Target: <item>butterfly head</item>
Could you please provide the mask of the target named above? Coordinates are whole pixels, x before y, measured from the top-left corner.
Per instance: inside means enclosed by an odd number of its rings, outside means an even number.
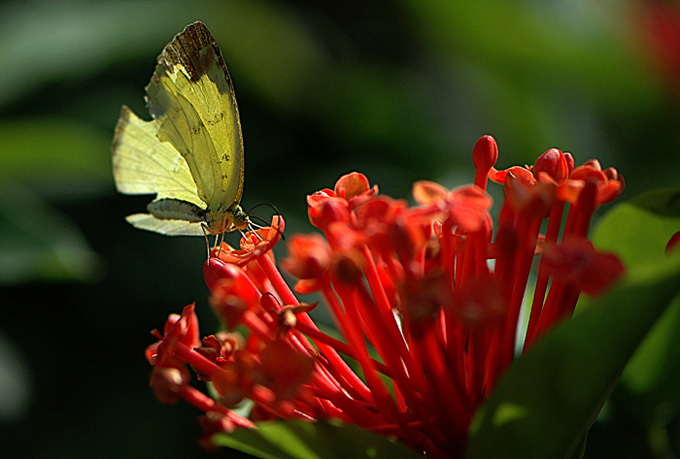
[[[231,225],[235,228],[242,231],[247,229],[250,223],[249,215],[239,206],[237,205],[233,207],[232,206],[231,215],[232,220]]]
[[[248,215],[240,206],[235,204],[228,208],[215,211],[208,210],[203,217],[206,229],[212,234],[218,234],[238,230],[243,231],[247,229],[250,221]]]

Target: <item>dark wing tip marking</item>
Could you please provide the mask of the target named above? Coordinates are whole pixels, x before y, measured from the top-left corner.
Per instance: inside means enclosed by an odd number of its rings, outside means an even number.
[[[202,22],[198,21],[185,27],[183,31],[175,36],[158,57],[158,62],[167,72],[171,72],[176,64],[180,63],[186,70],[190,77],[191,81],[198,81],[202,74],[207,73],[208,69],[214,62],[213,57],[217,56],[217,60],[225,75],[230,87],[232,86],[227,67],[220,49],[214,37],[207,27]],[[206,48],[212,48],[212,52],[200,52]]]

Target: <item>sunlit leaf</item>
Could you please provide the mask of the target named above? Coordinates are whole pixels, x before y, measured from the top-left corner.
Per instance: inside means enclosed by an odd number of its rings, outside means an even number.
[[[258,430],[241,429],[231,434],[219,434],[212,437],[216,444],[241,451],[265,459],[311,459],[376,458],[412,459],[423,457],[413,451],[386,438],[358,428],[354,426],[329,423],[291,422],[263,422],[258,424]]]
[[[617,205],[600,220],[593,234],[592,240],[599,250],[616,252],[629,269],[640,269],[640,265],[654,264],[665,259],[665,247],[669,239],[675,232],[680,231],[680,188],[648,192],[631,201]]]

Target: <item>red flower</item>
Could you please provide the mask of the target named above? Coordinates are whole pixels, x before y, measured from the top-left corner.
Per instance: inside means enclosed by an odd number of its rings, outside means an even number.
[[[236,265],[241,266],[245,265],[255,257],[267,253],[278,243],[285,228],[285,221],[278,215],[274,215],[271,226],[254,230],[247,232],[241,240],[241,250],[233,249],[224,242],[219,247],[211,249],[211,256]]]
[[[616,255],[597,252],[589,241],[582,239],[567,239],[559,246],[553,243],[545,245],[543,251],[543,266],[547,274],[553,276],[556,282],[562,282],[588,294],[595,295],[605,290],[624,273],[624,267]]]
[[[499,153],[493,137],[485,136],[475,145],[473,157],[477,170],[475,185],[448,190],[436,183],[420,181],[412,188],[417,207],[379,194],[364,175],[355,172],[340,178],[333,190],[326,188],[307,197],[309,219],[324,234],[294,235],[288,241],[289,255],[279,265],[297,279],[296,294],[318,292],[334,318],[340,339],[321,332],[308,313],[316,304],[302,303],[278,270],[270,251],[281,235],[284,220],[275,217],[271,227],[246,234],[239,250],[221,246],[203,267],[215,312],[229,329],[248,329],[243,340],[224,333],[208,336],[198,344],[193,308],[170,318],[161,342],[149,352],[157,354],[152,382],[161,401],[184,398],[205,411],[221,413],[219,417],[203,419],[209,433],[248,425],[249,420],[232,416],[230,408],[245,398],[255,403],[249,419],[301,419],[311,421],[334,418],[396,438],[430,457],[462,457],[469,426],[479,404],[490,395],[498,379],[514,359],[520,310],[527,293],[532,263],[539,267],[524,348],[573,311],[580,293],[599,293],[624,273],[616,256],[598,253],[586,238],[590,220],[597,207],[622,193],[624,182],[615,169],[602,170],[597,160],[575,168],[572,156],[552,148],[539,157],[535,165],[498,171],[493,167]],[[503,184],[506,197],[499,214],[496,231],[489,211],[493,202],[485,191],[488,178]],[[189,388],[188,364],[202,380],[211,381],[218,398],[210,404]],[[356,361],[357,372],[345,360]]]

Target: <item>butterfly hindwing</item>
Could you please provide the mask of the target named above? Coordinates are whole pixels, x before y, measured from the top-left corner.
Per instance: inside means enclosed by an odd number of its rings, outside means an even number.
[[[155,123],[141,120],[124,105],[121,111],[113,143],[113,167],[116,186],[119,191],[126,194],[158,194],[158,199],[173,198],[188,201],[200,206],[206,206],[197,196],[196,186],[186,162],[180,153],[168,143],[157,142]]]
[[[127,215],[126,220],[131,224],[137,228],[155,232],[166,235],[173,236],[204,236],[205,232],[200,223],[191,223],[181,220],[165,220],[159,219],[150,214],[140,214]]]

